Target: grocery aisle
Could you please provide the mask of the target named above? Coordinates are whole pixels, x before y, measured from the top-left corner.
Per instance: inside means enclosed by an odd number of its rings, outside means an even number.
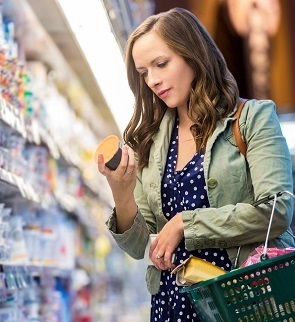
[[[145,267],[144,262],[132,260],[115,245],[105,227],[105,221],[112,208],[110,193],[103,179],[99,176],[93,158],[94,149],[99,141],[108,134],[120,135],[121,131],[109,108],[109,104],[95,79],[87,59],[79,46],[57,2],[53,0],[43,2],[32,0],[2,0],[0,8],[0,139],[0,322],[46,321],[55,322],[147,322],[149,318],[149,298],[144,281]]]

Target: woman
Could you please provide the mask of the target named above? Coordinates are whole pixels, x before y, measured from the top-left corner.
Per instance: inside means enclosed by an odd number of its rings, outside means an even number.
[[[217,47],[205,29],[193,14],[183,9],[177,8],[149,17],[131,35],[127,44],[126,59],[129,84],[135,96],[135,107],[133,116],[124,133],[125,145],[122,150],[121,163],[114,172],[105,166],[103,156],[99,154],[98,165],[99,171],[106,177],[113,193],[115,208],[107,223],[109,229],[119,246],[136,260],[143,258],[149,234],[159,234],[150,249],[150,258],[154,265],[148,266],[146,277],[147,286],[152,296],[151,321],[199,321],[187,298],[179,292],[174,275],[170,275],[171,269],[191,255],[203,258],[227,270],[231,269],[236,259],[240,265],[256,247],[264,242],[271,213],[271,205],[266,203],[253,208],[252,203],[271,194],[285,190],[292,191],[291,162],[289,152],[276,115],[274,102],[267,100],[263,101],[249,100],[244,107],[240,119],[240,130],[247,145],[247,159],[240,153],[233,136],[232,125],[239,98],[237,85]],[[282,247],[293,245],[288,233],[292,215],[292,202],[290,196],[285,194],[278,199],[270,236],[271,246]],[[172,263],[172,253],[176,254],[176,261]],[[242,250],[237,258],[239,246]]]

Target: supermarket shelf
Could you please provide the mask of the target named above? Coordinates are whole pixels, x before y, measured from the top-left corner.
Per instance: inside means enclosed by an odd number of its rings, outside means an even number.
[[[28,0],[27,1],[30,5],[45,29],[51,37],[69,64],[79,77],[93,100],[99,108],[105,118],[110,119],[109,111],[96,81],[88,64],[88,63],[75,39],[75,37],[67,24],[66,20],[57,1],[50,1]],[[50,12],[50,15],[47,13]]]
[[[32,278],[39,278],[47,282],[51,279],[56,278],[61,278],[65,279],[70,280],[72,275],[72,269],[67,269],[59,267],[55,265],[37,264],[36,265],[24,263],[12,263],[3,261],[5,262],[0,262],[0,268],[6,273],[4,274],[9,276],[6,279],[7,286],[9,290],[22,289],[32,287],[31,282]],[[2,278],[1,283],[3,279],[3,274],[1,277]]]
[[[16,180],[14,176],[3,169],[0,169],[0,196],[2,199],[6,199],[12,196],[13,197],[17,196],[21,197],[25,197],[24,193],[23,192],[18,186],[16,182]]]
[[[17,31],[17,38],[21,39],[24,52],[26,53],[27,60],[42,60],[52,71],[53,69],[63,84],[70,83],[76,86],[81,85],[88,95],[90,100],[93,104],[93,109],[87,111],[83,116],[98,135],[103,136],[113,133],[119,135],[119,131],[112,114],[102,94],[98,84],[86,59],[72,31],[69,26],[57,1],[53,0],[40,1],[38,0],[5,0],[8,5],[4,8],[13,19],[19,27]],[[86,111],[79,111],[83,113]]]
[[[26,249],[22,249],[24,244],[13,244],[3,233],[7,246],[0,262],[0,289],[13,290],[13,294],[22,294],[26,292],[43,308],[50,307],[50,317],[56,317],[63,321],[78,320],[83,314],[79,305],[86,295],[90,299],[84,304],[90,318],[97,321],[106,321],[105,317],[92,309],[90,301],[96,302],[96,309],[100,310],[108,307],[110,303],[97,302],[95,296],[106,298],[112,285],[96,291],[100,287],[87,277],[96,274],[99,279],[102,275],[101,270],[108,270],[107,255],[102,253],[102,247],[112,247],[99,238],[106,228],[104,224],[107,213],[111,211],[109,192],[103,176],[96,179],[95,175],[97,170],[92,159],[90,164],[91,145],[103,135],[114,134],[120,136],[116,124],[85,59],[55,0],[3,0],[5,19],[12,18],[16,28],[16,39],[20,46],[17,62],[24,62],[32,79],[38,79],[39,70],[32,70],[38,61],[43,62],[41,80],[46,85],[52,82],[74,112],[72,118],[55,110],[58,117],[54,121],[61,121],[60,131],[63,135],[66,126],[79,125],[73,135],[63,136],[51,124],[38,117],[31,119],[14,107],[14,100],[0,95],[0,128],[5,136],[0,150],[2,158],[0,173],[0,198],[5,216],[6,233],[9,227],[14,235],[20,237],[21,225]],[[13,304],[12,310],[17,311],[18,315],[31,316],[30,308],[35,309],[19,295],[20,302]],[[47,168],[39,172],[29,165],[39,164],[34,158],[28,158],[36,151],[42,151],[42,161]],[[94,105],[84,107],[84,101],[77,100],[73,107],[71,98],[78,96],[80,89],[84,90]],[[0,303],[0,321],[4,313],[8,314],[4,303]],[[78,278],[76,271],[83,272],[88,279]],[[42,321],[45,310],[39,314],[32,312]],[[121,297],[113,303],[119,309]],[[51,106],[52,101],[45,101],[44,107]],[[15,141],[19,148],[15,154]],[[63,316],[65,306],[67,310],[67,316]],[[73,96],[68,95],[67,90],[72,91]],[[18,230],[12,228],[16,223]],[[75,109],[80,103],[80,110]],[[123,274],[121,267],[118,274]],[[108,256],[113,256],[111,251]],[[11,14],[6,15],[8,10]]]
[[[29,200],[36,203],[41,203],[41,198],[36,192],[31,185],[23,180],[23,178],[9,172],[1,168],[0,169],[0,194],[1,198],[10,199],[8,198],[14,197],[18,197]]]
[[[40,196],[32,186],[21,177],[4,169],[0,168],[0,197],[4,199],[9,206],[16,202],[19,204],[29,202],[37,207],[47,209],[52,206],[59,207],[68,213],[73,215],[85,228],[90,238],[94,240],[97,238],[98,232],[96,228],[96,223],[89,216],[89,214],[75,197],[63,192],[56,191],[54,195],[48,194]],[[37,122],[31,125],[25,124],[23,117],[13,105],[7,102],[0,95],[0,127],[8,133],[14,133],[23,137],[28,142],[38,145],[42,143],[46,145],[52,157],[59,160],[59,162],[66,162],[66,166],[72,166],[77,167],[83,174],[83,161],[76,157],[67,150],[62,149],[47,131],[39,126]],[[100,200],[109,206],[108,198],[104,198],[100,191],[100,187],[91,185],[93,181],[84,180],[84,184],[89,190],[90,194],[95,198],[100,197]],[[5,149],[1,148],[1,154],[9,158],[11,154]]]
[[[20,111],[0,96],[0,126],[4,127],[7,132],[11,133],[15,133],[21,136],[26,139],[28,143],[32,143],[38,145],[43,144],[47,147],[49,151],[51,156],[56,160],[61,160],[62,159],[66,162],[68,166],[73,166],[77,168],[82,172],[83,172],[87,165],[84,165],[83,161],[76,155],[72,153],[68,147],[60,144],[52,137],[48,131],[40,126],[37,121],[33,120],[30,124],[25,124],[24,118]],[[88,182],[87,180],[84,180],[84,184],[91,190],[93,194],[97,195],[101,194],[97,186],[92,185],[92,182]]]
[[[90,217],[88,212],[80,204],[75,197],[64,193],[63,194],[57,193],[54,195],[40,196],[29,183],[24,181],[23,178],[9,172],[0,168],[0,196],[3,201],[5,199],[6,205],[10,206],[14,203],[25,203],[29,202],[37,207],[45,209],[52,207],[59,207],[68,213],[73,214],[76,219],[81,223],[86,230],[89,237],[94,240],[98,237],[98,232],[94,221]]]

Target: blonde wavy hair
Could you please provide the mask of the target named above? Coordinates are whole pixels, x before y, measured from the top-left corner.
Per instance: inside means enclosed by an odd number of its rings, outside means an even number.
[[[228,68],[223,56],[205,28],[191,12],[181,8],[175,8],[165,12],[151,16],[138,26],[130,36],[126,45],[126,66],[129,85],[135,97],[135,105],[133,115],[123,134],[124,142],[136,152],[138,160],[138,167],[141,171],[148,163],[150,148],[153,142],[152,137],[158,130],[163,116],[167,108],[166,104],[154,94],[136,70],[132,54],[134,43],[143,35],[151,31],[156,32],[175,53],[183,57],[186,62],[195,72],[195,78],[192,83],[191,94],[188,101],[188,115],[194,124],[191,129],[196,145],[196,150],[205,149],[208,140],[216,128],[217,121],[225,117],[232,112],[239,99],[239,91],[235,80]]]

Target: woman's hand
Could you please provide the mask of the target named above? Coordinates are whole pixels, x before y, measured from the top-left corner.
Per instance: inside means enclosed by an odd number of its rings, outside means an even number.
[[[105,165],[103,155],[101,154],[98,155],[98,169],[101,174],[105,176],[110,187],[112,192],[115,204],[117,221],[117,232],[122,233],[130,228],[132,225],[137,212],[137,206],[135,202],[133,194],[136,183],[136,162],[133,150],[125,145],[122,148],[122,155],[120,163],[116,170],[111,170]]]
[[[154,242],[151,245],[149,254],[152,261],[157,269],[166,270],[176,267],[172,262],[172,256],[184,236],[184,231],[182,217],[182,213],[177,213],[174,217],[169,220],[165,225]]]
[[[135,187],[136,179],[136,164],[133,150],[125,145],[122,148],[122,155],[120,163],[116,170],[111,170],[105,165],[103,155],[101,154],[98,155],[98,169],[101,174],[105,176],[107,180],[112,191],[115,202],[116,200],[123,201],[128,200],[133,193]]]

